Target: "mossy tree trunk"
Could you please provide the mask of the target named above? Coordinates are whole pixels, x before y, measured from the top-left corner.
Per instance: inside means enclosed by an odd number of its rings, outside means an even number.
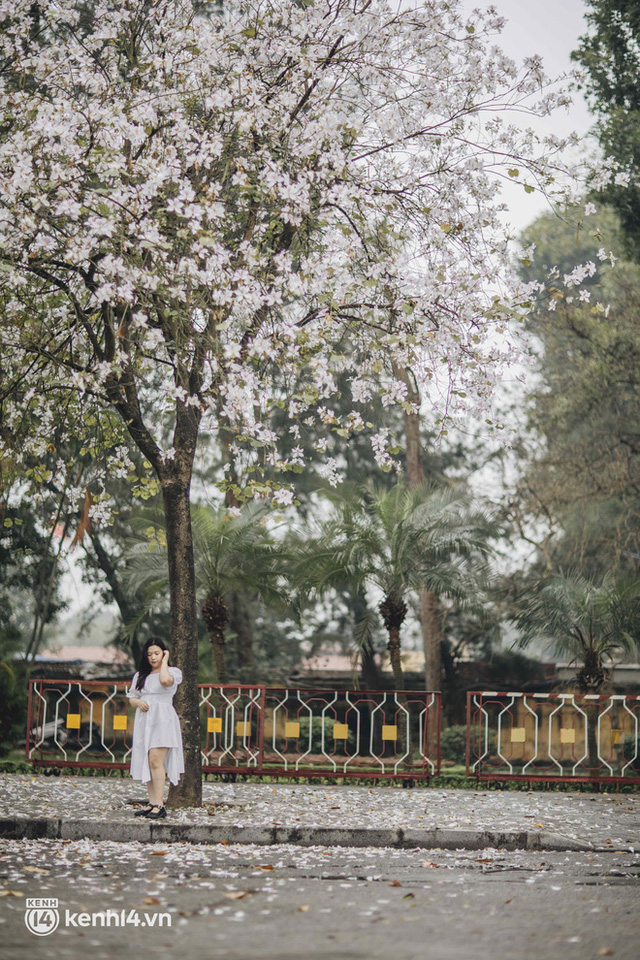
[[[161,480],[167,540],[170,590],[170,633],[173,647],[172,658],[182,668],[183,680],[176,693],[176,707],[181,719],[185,766],[185,772],[177,785],[170,785],[167,802],[170,807],[202,806],[202,785],[197,642],[198,637],[195,576],[190,508],[190,468],[178,463],[177,468],[164,471]]]
[[[436,594],[424,587],[419,591],[420,607],[420,618],[425,660],[425,683],[427,691],[441,691],[442,660],[441,648],[442,640],[439,599]],[[403,414],[405,439],[407,482],[410,489],[420,486],[425,480],[422,457],[421,429],[419,412],[421,397],[416,385],[408,370],[403,370],[396,366],[394,372],[397,378],[404,382],[408,389],[407,400],[416,404],[418,412],[414,413],[405,410]]]
[[[394,678],[396,690],[402,690],[404,686],[404,677],[401,662],[401,650],[400,629],[406,617],[407,611],[406,603],[401,599],[396,599],[386,596],[378,608],[389,636],[387,647]]]

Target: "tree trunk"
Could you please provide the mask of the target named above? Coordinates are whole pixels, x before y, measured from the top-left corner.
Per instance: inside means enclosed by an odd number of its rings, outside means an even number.
[[[440,691],[442,663],[441,654],[441,635],[439,617],[439,602],[436,594],[424,588],[419,591],[421,628],[425,661],[425,682],[427,691]],[[410,489],[423,484],[425,477],[421,457],[420,417],[419,412],[420,394],[408,371],[395,367],[394,372],[397,378],[408,386],[407,400],[417,405],[418,413],[403,412],[405,431],[407,485]]]
[[[586,649],[584,655],[584,662],[576,677],[579,691],[582,696],[593,694],[598,695],[606,678],[606,674],[600,653],[594,649]],[[582,706],[585,712],[587,724],[587,740],[586,747],[590,777],[600,777],[602,772],[602,763],[598,755],[598,747],[597,724],[600,708],[599,701],[583,701]]]
[[[388,632],[389,636],[389,640],[387,646],[389,652],[390,660],[395,682],[396,690],[399,691],[404,689],[404,677],[401,662],[401,658],[400,654],[401,650],[399,627],[391,627]]]
[[[167,541],[170,593],[170,635],[172,647],[172,660],[183,672],[183,681],[179,686],[174,700],[182,722],[182,732],[185,761],[185,771],[177,786],[170,785],[167,804],[172,807],[202,806],[202,777],[198,674],[198,638],[195,576],[190,506],[190,472],[187,478],[177,468],[160,477],[163,500]]]
[[[589,767],[589,776],[594,777],[599,777],[602,773],[602,764],[598,755],[598,748],[597,725],[599,710],[599,705],[598,701],[583,702],[582,707],[585,711],[587,722],[587,759]]]
[[[242,683],[251,683],[255,681],[255,662],[253,652],[253,636],[251,616],[249,610],[249,599],[246,594],[234,590],[229,600],[230,628],[236,635],[239,674]]]
[[[400,636],[400,628],[406,617],[407,609],[406,603],[401,599],[386,596],[380,604],[378,608],[389,636],[389,640],[387,646],[397,691],[404,689],[404,677],[402,669],[400,653],[401,649]]]
[[[229,610],[221,595],[214,593],[210,593],[203,604],[202,609],[202,617],[210,633],[212,648],[212,656],[216,669],[217,683],[227,684],[227,674],[225,654],[225,631],[229,621]]]
[[[374,691],[378,690],[382,688],[380,673],[378,666],[375,660],[375,653],[371,644],[370,640],[366,640],[361,649],[361,672],[364,689]]]
[[[211,632],[212,655],[216,670],[217,682],[223,685],[228,682],[225,655],[225,638],[222,631],[216,630]]]
[[[423,589],[420,593],[420,606],[423,641],[425,657],[425,670],[426,690],[431,691],[440,691],[441,687],[442,656],[441,645],[440,612],[440,606],[438,598],[433,592]]]
[[[90,526],[88,532],[98,566],[106,578],[113,598],[119,610],[121,619],[124,624],[134,619],[135,614],[127,599],[113,562],[96,531]],[[139,661],[142,649],[135,632],[129,642],[130,651],[135,663]],[[85,543],[85,550],[89,553]]]

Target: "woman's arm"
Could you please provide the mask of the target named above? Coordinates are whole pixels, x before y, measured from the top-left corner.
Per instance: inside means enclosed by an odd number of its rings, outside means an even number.
[[[129,698],[131,703],[135,708],[140,709],[145,712],[150,708],[147,702],[141,699],[137,698]]]
[[[175,682],[169,671],[168,664],[169,651],[165,650],[163,654],[161,666],[159,674],[160,683],[167,688]]]
[[[136,683],[138,677],[138,673],[136,673],[133,678],[130,688],[126,693],[126,697],[134,708],[142,709],[145,712],[148,708],[147,702],[138,697]]]

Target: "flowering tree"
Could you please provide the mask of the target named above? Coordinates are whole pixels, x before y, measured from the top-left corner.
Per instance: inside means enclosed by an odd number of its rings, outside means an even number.
[[[123,433],[142,451],[162,492],[166,522],[173,650],[184,674],[178,704],[183,720],[187,771],[171,802],[200,803],[195,581],[190,516],[190,485],[198,440],[205,423],[227,444],[236,463],[252,469],[244,489],[285,505],[293,499],[292,487],[261,478],[261,463],[283,473],[303,466],[299,449],[283,460],[268,419],[275,404],[285,407],[293,436],[318,423],[345,436],[362,428],[369,398],[379,389],[385,404],[409,404],[406,381],[392,372],[415,368],[433,400],[433,419],[484,409],[501,363],[514,352],[506,322],[530,297],[530,290],[509,277],[507,232],[500,221],[499,178],[518,178],[526,190],[555,191],[565,179],[559,140],[542,140],[513,122],[519,108],[545,114],[565,97],[549,92],[538,59],[527,60],[521,71],[491,43],[502,22],[491,12],[464,19],[452,0],[429,0],[415,9],[398,9],[381,0],[227,0],[221,10],[183,0],[1,0],[0,210],[2,458],[27,461],[35,474],[48,455],[50,476],[66,469],[52,438],[72,434],[115,472],[129,472]],[[340,421],[326,408],[339,372],[350,374],[351,410]],[[95,522],[109,515],[96,470],[91,515]],[[373,437],[378,462],[387,469],[393,463],[384,434]],[[334,481],[338,465],[328,459],[325,472]]]

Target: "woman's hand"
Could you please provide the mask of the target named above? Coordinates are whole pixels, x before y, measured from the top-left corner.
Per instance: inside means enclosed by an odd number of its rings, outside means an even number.
[[[162,661],[161,666],[168,666],[169,650],[164,650],[162,656]]]
[[[135,707],[143,712],[147,712],[149,708],[149,704],[145,701],[141,699],[136,699],[132,701]]]

